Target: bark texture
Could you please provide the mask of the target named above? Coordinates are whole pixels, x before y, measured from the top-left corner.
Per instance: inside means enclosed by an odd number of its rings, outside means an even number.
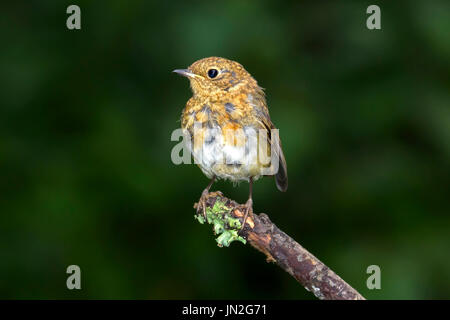
[[[327,300],[365,300],[360,294],[318,259],[294,240],[273,224],[265,213],[260,214],[255,214],[247,219],[245,227],[239,235],[246,240],[255,248],[264,253],[268,262],[274,262],[291,275],[302,285],[309,291],[313,293],[317,298]],[[206,209],[217,208],[216,202],[220,200],[222,212],[218,213],[238,219],[242,225],[244,213],[244,206],[223,196],[221,192],[210,192],[206,198]]]

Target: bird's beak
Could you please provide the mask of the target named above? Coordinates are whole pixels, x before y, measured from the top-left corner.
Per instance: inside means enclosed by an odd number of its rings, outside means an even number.
[[[191,78],[195,78],[193,77],[197,76],[188,69],[177,69],[173,70],[173,72],[181,75],[185,77]]]

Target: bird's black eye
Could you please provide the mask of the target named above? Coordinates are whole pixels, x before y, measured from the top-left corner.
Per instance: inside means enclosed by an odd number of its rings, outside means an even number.
[[[211,78],[215,78],[218,74],[219,73],[217,69],[209,69],[208,72],[208,76]]]

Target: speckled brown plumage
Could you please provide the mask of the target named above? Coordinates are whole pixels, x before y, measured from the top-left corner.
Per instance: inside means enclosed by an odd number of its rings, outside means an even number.
[[[244,146],[251,132],[263,132],[258,137],[258,144],[261,139],[265,139],[269,155],[272,142],[271,129],[275,129],[269,115],[264,92],[255,79],[237,62],[218,57],[210,57],[196,61],[186,69],[180,69],[173,71],[189,78],[193,95],[188,101],[183,111],[181,119],[181,126],[189,137],[191,142],[190,149],[197,163],[204,173],[212,180],[208,188],[204,190],[201,200],[216,177],[236,181],[245,180],[250,182],[250,195],[247,203],[249,209],[247,213],[252,211],[252,182],[264,174],[262,170],[271,165],[260,161],[258,157],[250,158],[251,151],[245,149],[245,154],[250,160],[247,164],[241,156],[240,151],[244,151]],[[277,188],[282,191],[286,191],[288,184],[286,162],[280,144],[274,150],[276,158],[279,162],[278,170],[268,175],[275,175]],[[217,139],[217,135],[210,134],[215,129],[224,138]],[[224,162],[222,156],[228,159]]]

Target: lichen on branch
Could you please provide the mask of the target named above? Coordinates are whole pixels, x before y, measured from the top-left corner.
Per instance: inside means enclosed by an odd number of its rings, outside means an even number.
[[[239,241],[246,245],[246,240],[238,234],[240,230],[242,225],[239,219],[232,216],[231,212],[233,209],[227,206],[226,202],[222,201],[222,197],[216,197],[214,203],[212,207],[208,206],[206,208],[206,219],[208,224],[212,224],[213,228],[214,234],[218,236],[216,239],[218,246],[222,247],[223,246],[227,247],[234,241]],[[194,216],[198,221],[199,223],[204,224],[205,222],[205,218],[201,212]]]

